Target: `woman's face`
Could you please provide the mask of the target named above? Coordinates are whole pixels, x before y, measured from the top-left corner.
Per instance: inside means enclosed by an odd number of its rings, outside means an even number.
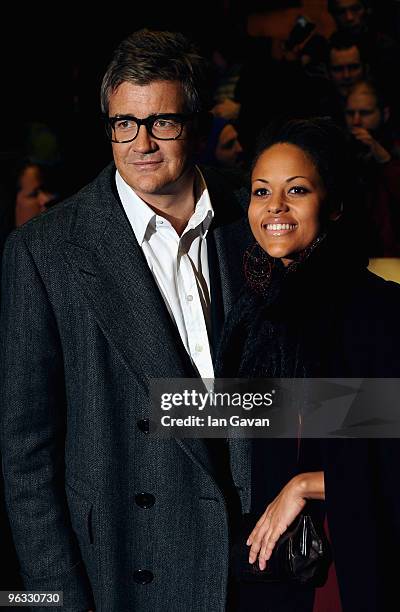
[[[15,217],[17,226],[21,225],[45,210],[48,203],[55,198],[55,194],[49,192],[43,184],[43,177],[40,168],[33,164],[24,169],[18,181],[18,191],[16,197],[16,206]]]
[[[240,157],[243,151],[240,143],[238,139],[238,133],[233,125],[227,123],[222,130],[219,136],[215,151],[215,157],[220,164],[226,167],[234,167],[240,164]]]
[[[249,220],[253,234],[260,245],[270,256],[281,259],[286,266],[293,260],[293,255],[303,250],[313,242],[321,232],[321,211],[326,195],[323,183],[313,162],[299,147],[286,143],[278,143],[265,150],[259,157],[252,173],[252,192],[249,210]]]

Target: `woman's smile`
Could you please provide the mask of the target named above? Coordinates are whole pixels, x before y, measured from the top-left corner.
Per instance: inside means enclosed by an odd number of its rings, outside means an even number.
[[[278,143],[265,150],[258,158],[252,174],[252,193],[249,210],[249,219],[252,231],[258,243],[271,257],[280,258],[286,266],[292,261],[296,254],[308,247],[321,234],[321,214],[326,195],[322,180],[311,158],[299,147],[286,143]]]
[[[278,237],[294,231],[297,227],[297,224],[287,223],[263,223],[263,228],[267,231],[272,233],[272,236],[276,236]]]

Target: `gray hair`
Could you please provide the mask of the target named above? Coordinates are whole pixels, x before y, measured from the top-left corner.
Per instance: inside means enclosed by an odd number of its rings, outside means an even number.
[[[108,113],[109,99],[111,94],[124,82],[129,82],[138,85],[147,85],[155,81],[176,81],[181,82],[185,100],[185,111],[190,113],[208,110],[209,104],[208,96],[209,82],[208,64],[204,58],[200,56],[196,47],[183,34],[163,31],[154,31],[145,29],[134,32],[122,41],[116,49],[104,76],[101,87],[101,107],[103,113]]]

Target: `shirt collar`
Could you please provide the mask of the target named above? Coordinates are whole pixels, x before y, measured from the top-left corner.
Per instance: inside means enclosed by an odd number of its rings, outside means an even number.
[[[149,224],[156,232],[157,228],[157,219],[164,219],[156,214],[135,192],[124,180],[116,169],[116,182],[117,190],[126,214],[131,225],[139,245],[143,244]],[[212,221],[214,214],[204,176],[196,165],[196,171],[197,193],[200,194],[196,203],[194,212],[190,219],[182,235],[189,231],[197,228],[202,224],[202,235],[205,237]]]
[[[197,175],[196,176],[196,193],[200,194],[196,202],[194,213],[190,218],[183,234],[192,229],[195,229],[202,225],[202,234],[205,236],[211,224],[214,214],[209,194],[204,177],[200,169],[196,166]]]
[[[126,214],[131,225],[139,245],[142,245],[149,224],[156,225],[156,214],[135,192],[124,180],[116,169],[116,182],[117,190]]]

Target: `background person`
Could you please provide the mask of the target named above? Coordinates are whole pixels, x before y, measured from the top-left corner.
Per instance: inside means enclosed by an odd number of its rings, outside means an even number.
[[[243,151],[234,122],[218,117],[214,117],[212,121],[211,128],[203,149],[198,156],[198,162],[209,166],[231,168],[239,168],[242,163]]]
[[[46,210],[50,206],[59,198],[59,194],[57,190],[55,174],[55,170],[45,165],[28,161],[18,170],[17,179],[17,189],[15,207],[15,223],[17,227],[28,221],[35,216]]]
[[[354,172],[359,186],[357,199],[361,218],[365,226],[368,255],[372,257],[398,257],[400,253],[400,161],[398,157],[398,143],[396,137],[396,130],[391,120],[391,109],[386,98],[373,81],[363,81],[353,86],[347,98],[345,109],[345,115],[347,127],[352,137],[352,144],[355,154]]]

